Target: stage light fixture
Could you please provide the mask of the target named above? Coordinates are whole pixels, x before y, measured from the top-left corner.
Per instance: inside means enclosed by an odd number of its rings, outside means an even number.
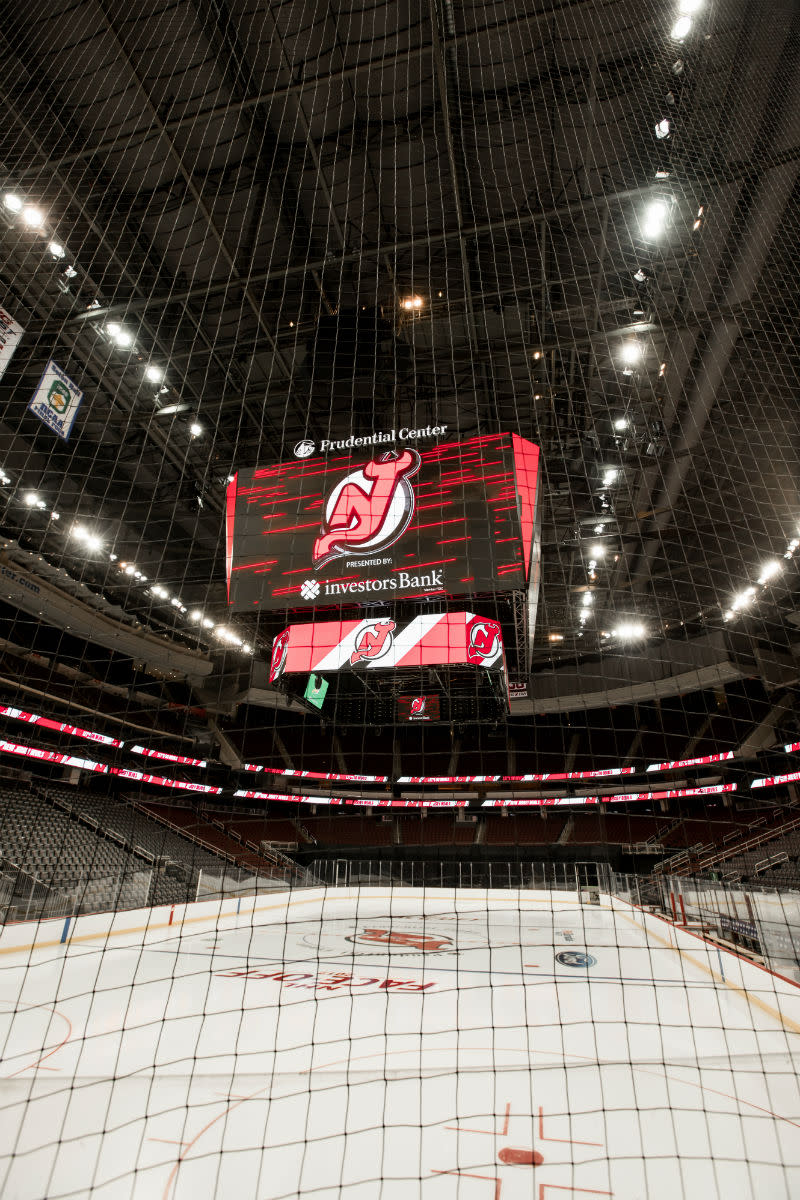
[[[671,29],[670,35],[673,40],[679,41],[684,39],[689,33],[692,27],[692,23],[689,16],[684,15],[679,17]]]
[[[48,249],[51,255],[56,259],[61,259],[65,257],[66,253],[66,248],[56,241],[51,241],[49,244]]]
[[[190,435],[193,437],[199,437],[203,432],[203,427],[198,421],[194,421],[190,424],[189,429]]]
[[[663,200],[658,200],[651,203],[644,212],[641,227],[644,238],[648,240],[655,240],[662,236],[665,231],[669,214],[669,204]]]
[[[4,206],[10,211],[14,213],[19,213],[23,207],[23,202],[20,197],[13,193],[7,193],[4,197]]]
[[[772,578],[782,570],[782,564],[777,560],[771,560],[762,567],[758,580],[758,584],[762,585]]]
[[[618,625],[614,631],[615,636],[621,640],[634,640],[639,639],[645,636],[645,628],[643,624],[639,622],[623,622]]]
[[[149,382],[156,383],[160,383],[164,374],[162,369],[156,365],[151,363],[146,366],[144,372],[145,377]]]
[[[669,137],[672,130],[672,125],[669,119],[664,118],[657,122],[654,128],[656,137],[661,140]]]
[[[28,226],[34,229],[40,229],[44,223],[44,217],[41,211],[34,206],[26,206],[22,212],[23,219]]]

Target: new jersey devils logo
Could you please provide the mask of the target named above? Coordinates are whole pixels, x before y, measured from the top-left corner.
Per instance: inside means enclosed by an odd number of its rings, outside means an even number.
[[[393,544],[407,528],[415,509],[414,491],[409,478],[419,471],[421,460],[417,450],[405,449],[399,454],[388,452],[348,475],[336,485],[325,503],[320,535],[313,545],[312,560],[315,571],[339,557],[381,552]]]
[[[270,672],[270,682],[274,682],[281,676],[285,663],[288,649],[289,639],[289,629],[282,632],[275,640],[273,644]]]
[[[474,665],[488,667],[494,664],[501,655],[503,646],[500,626],[492,620],[478,618],[472,621],[469,628],[469,637],[467,649],[467,660]]]
[[[388,653],[393,643],[393,631],[396,627],[394,620],[389,619],[382,621],[378,621],[362,630],[357,637],[354,649],[350,657],[350,666],[354,665],[363,660],[371,660],[380,658]]]
[[[410,706],[410,716],[422,716],[425,712],[427,697],[425,696],[420,696],[413,699]]]

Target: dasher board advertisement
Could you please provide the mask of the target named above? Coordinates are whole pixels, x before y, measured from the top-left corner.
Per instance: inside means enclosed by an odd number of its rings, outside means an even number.
[[[536,571],[539,479],[539,448],[515,434],[494,434],[420,450],[416,446],[366,447],[349,454],[310,458],[239,472],[228,485],[226,542],[229,604],[234,611],[316,608],[414,598],[527,589]]]

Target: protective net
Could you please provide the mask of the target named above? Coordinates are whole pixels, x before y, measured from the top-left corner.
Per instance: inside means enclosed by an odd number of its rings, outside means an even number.
[[[798,793],[798,383],[800,16],[785,0],[429,4],[147,0],[129,12],[102,0],[34,0],[4,13],[0,201],[0,947],[5,1194],[21,1197],[188,1195],[474,1197],[796,1194],[800,797]]]

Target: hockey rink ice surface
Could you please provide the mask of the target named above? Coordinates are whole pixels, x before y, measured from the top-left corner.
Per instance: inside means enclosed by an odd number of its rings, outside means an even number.
[[[583,905],[575,893],[330,889],[260,896],[244,910],[164,929],[166,909],[122,914],[131,928],[162,915],[157,940],[97,936],[0,953],[0,1195],[6,1200],[54,1200],[58,1197],[158,1200],[315,1198],[319,1200],[534,1200],[610,1196],[623,1200],[800,1197],[800,988],[616,900]]]

